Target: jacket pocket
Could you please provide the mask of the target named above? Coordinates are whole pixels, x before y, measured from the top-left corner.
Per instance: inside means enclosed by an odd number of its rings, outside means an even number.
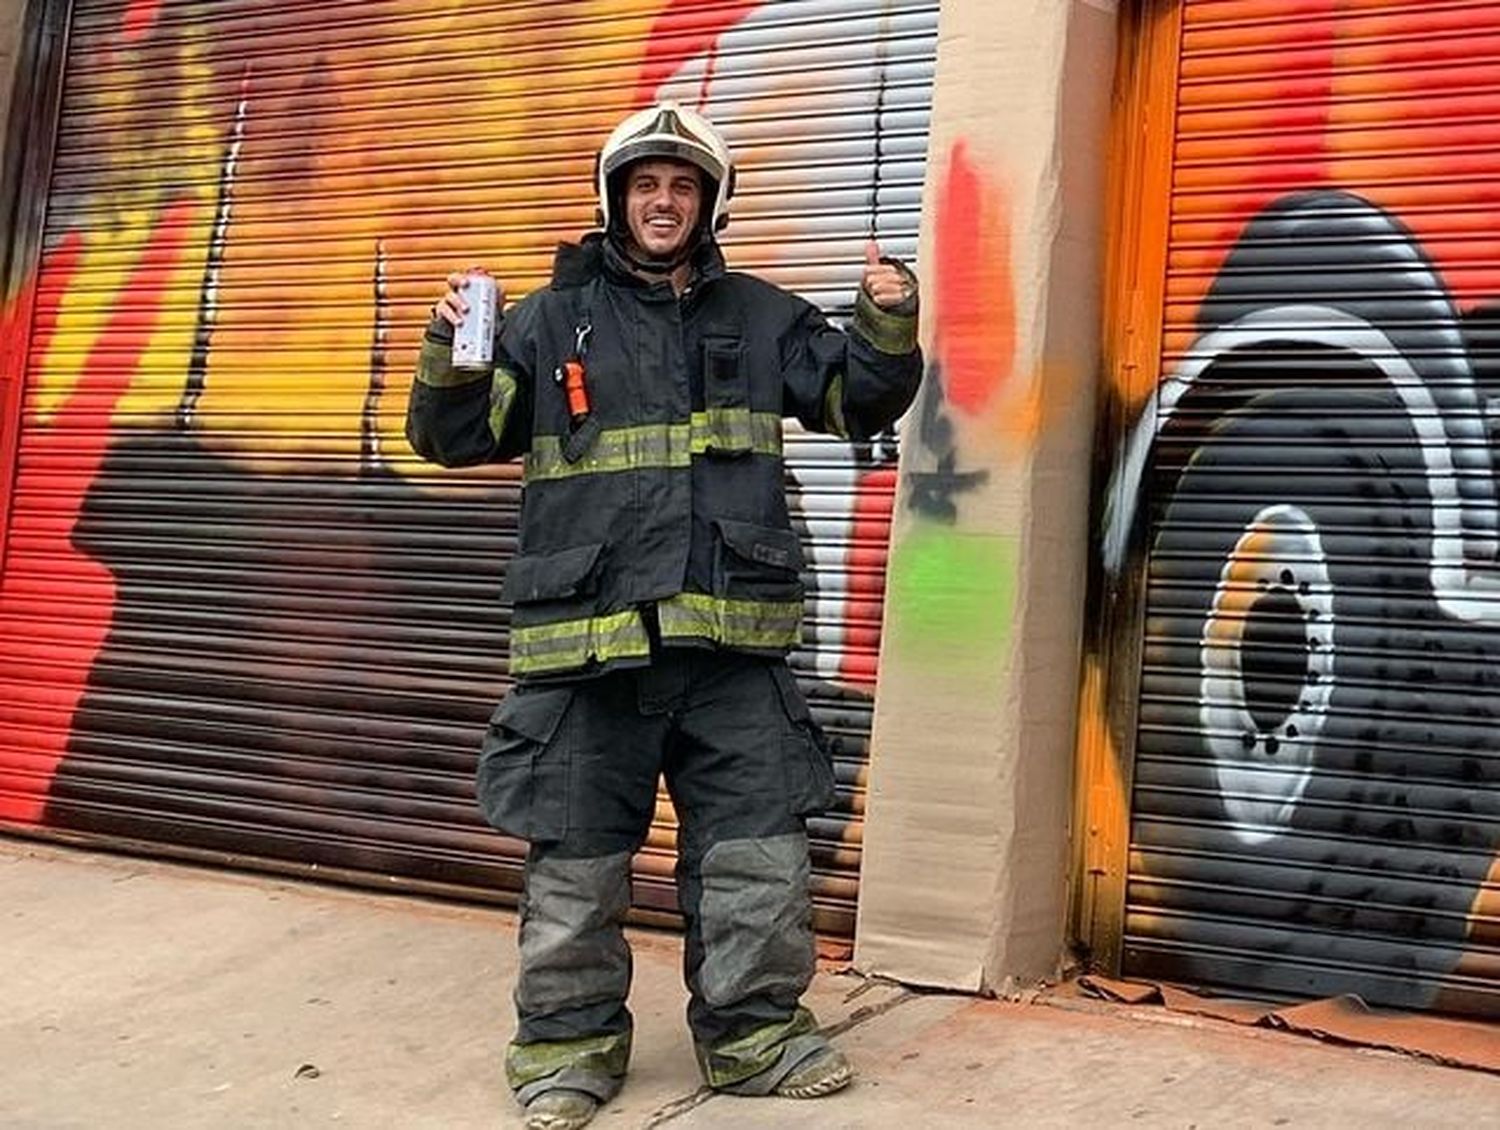
[[[799,538],[794,531],[727,519],[714,521],[719,533],[715,567],[715,595],[732,599],[778,601],[801,600],[803,593],[800,575],[803,566],[803,556]]]
[[[782,746],[788,805],[793,816],[805,817],[826,811],[835,802],[837,794],[835,773],[830,748],[821,730],[812,718],[808,705],[788,667],[781,662],[769,666],[785,717]]]
[[[593,591],[596,575],[596,566],[603,548],[602,542],[549,553],[519,556],[513,559],[507,568],[501,594],[502,600],[514,604],[529,604],[588,595]]]
[[[568,802],[572,754],[561,725],[575,692],[567,687],[518,687],[505,698],[493,714],[480,753],[476,786],[480,808],[489,824],[505,834],[528,841],[554,841],[562,839],[568,830]]]
[[[750,416],[750,375],[746,352],[739,338],[707,337],[703,343],[703,376],[706,411],[703,418],[703,449],[708,456],[737,457],[749,454],[753,449]]]

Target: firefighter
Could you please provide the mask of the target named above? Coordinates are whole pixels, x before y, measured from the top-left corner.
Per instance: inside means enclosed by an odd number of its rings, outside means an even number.
[[[600,229],[558,249],[551,285],[510,306],[499,323],[491,373],[454,370],[450,342],[466,311],[467,273],[455,272],[432,313],[410,398],[406,435],[419,455],[448,467],[524,458],[519,551],[508,567],[502,597],[513,606],[508,652],[514,687],[495,712],[482,748],[477,783],[480,805],[493,827],[529,843],[521,905],[518,1029],[505,1057],[507,1078],[535,1130],[580,1127],[620,1089],[631,1049],[630,954],[623,931],[633,855],[647,835],[662,774],[678,817],[678,899],[686,927],[684,970],[698,1064],[709,1087],[736,1094],[812,1098],[844,1088],[853,1070],[799,1001],[815,970],[805,820],[835,800],[832,758],[784,657],[800,641],[803,554],[785,501],[781,417],[794,415],[806,428],[862,442],[886,428],[912,403],[920,378],[915,275],[870,244],[851,324],[842,332],[805,300],[755,277],[727,270],[715,235],[726,225],[736,177],[729,150],[709,120],[667,101],[625,118],[599,151],[596,178]]]

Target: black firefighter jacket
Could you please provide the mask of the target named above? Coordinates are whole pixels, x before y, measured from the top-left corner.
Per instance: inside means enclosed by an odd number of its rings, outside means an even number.
[[[510,673],[524,682],[650,662],[652,629],[665,645],[711,646],[779,657],[799,642],[803,603],[801,547],[788,517],[782,457],[782,417],[794,416],[808,429],[865,440],[895,421],[915,397],[921,373],[915,296],[895,312],[882,310],[861,291],[849,333],[836,329],[808,302],[753,276],[728,271],[714,242],[699,248],[693,280],[679,298],[666,282],[651,283],[630,272],[610,243],[595,233],[558,250],[552,283],[511,307],[498,330],[495,369],[483,376],[451,368],[451,327],[435,318],[424,341],[409,404],[406,435],[420,456],[448,467],[525,457],[518,553],[508,568],[502,596],[514,606],[510,642]],[[581,425],[571,418],[560,369],[573,355],[584,326],[586,385],[592,411]]]

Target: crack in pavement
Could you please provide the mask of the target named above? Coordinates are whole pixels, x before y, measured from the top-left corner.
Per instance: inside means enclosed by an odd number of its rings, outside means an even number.
[[[642,1124],[642,1130],[650,1130],[689,1112],[715,1096],[717,1092],[706,1086],[702,1086],[690,1094],[669,1101],[650,1115]]]
[[[924,994],[904,988],[890,999],[877,1004],[856,1009],[844,1020],[820,1029],[821,1034],[831,1039],[885,1014]],[[708,1086],[701,1086],[692,1093],[670,1100],[655,1111],[641,1124],[642,1130],[652,1130],[686,1114],[716,1097],[718,1093]],[[855,995],[866,990],[857,989]]]

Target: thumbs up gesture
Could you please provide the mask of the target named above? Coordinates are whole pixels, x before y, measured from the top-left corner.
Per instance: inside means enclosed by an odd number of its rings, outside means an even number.
[[[876,304],[883,309],[892,309],[908,299],[915,291],[915,282],[910,273],[890,262],[883,261],[879,246],[873,238],[866,243],[862,287]]]

